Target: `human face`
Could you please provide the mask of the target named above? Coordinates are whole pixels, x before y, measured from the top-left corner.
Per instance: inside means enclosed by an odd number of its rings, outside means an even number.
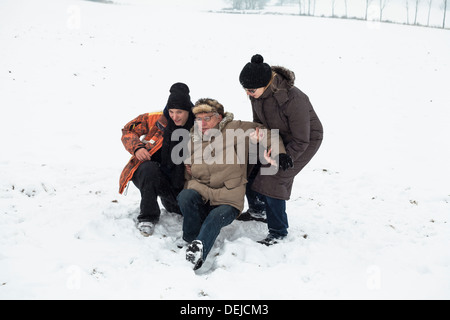
[[[263,93],[265,88],[263,86],[262,88],[252,89],[245,89],[246,92],[248,96],[250,96],[256,99],[260,98]]]
[[[186,123],[189,117],[189,112],[184,110],[178,109],[169,109],[169,113],[170,117],[174,122],[176,126],[184,126]]]
[[[207,134],[207,132],[211,129],[215,127],[222,121],[223,117],[220,115],[216,113],[201,113],[196,115],[196,121],[200,127],[201,124],[201,130],[203,134]]]

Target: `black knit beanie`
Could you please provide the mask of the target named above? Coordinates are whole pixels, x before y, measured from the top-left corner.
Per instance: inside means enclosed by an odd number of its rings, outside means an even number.
[[[182,83],[175,83],[170,89],[170,95],[166,106],[166,110],[171,109],[178,109],[187,111],[191,111],[194,106],[192,102],[189,94],[190,92],[189,88],[186,84]]]
[[[266,63],[264,63],[264,59],[261,55],[257,54],[252,57],[252,58],[250,63],[246,64],[241,73],[239,79],[242,86],[247,89],[255,89],[265,87],[268,85],[272,77],[272,70],[270,66]]]

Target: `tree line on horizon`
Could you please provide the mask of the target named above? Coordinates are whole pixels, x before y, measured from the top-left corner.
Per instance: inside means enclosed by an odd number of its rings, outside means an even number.
[[[448,0],[403,0],[406,16],[406,25],[423,25],[418,22],[418,15],[420,10],[427,10],[427,23],[425,26],[430,27],[430,18],[433,5],[439,4],[440,9],[443,17],[441,28],[445,29],[446,25],[446,16],[449,8],[448,4]],[[384,14],[385,10],[389,5],[392,0],[358,0],[364,2],[365,10],[365,15],[360,17],[349,17],[348,12],[350,0],[328,0],[331,7],[331,17],[337,17],[346,19],[355,18],[353,19],[369,20],[369,9],[375,7],[378,12],[377,20],[379,21],[390,22],[384,19]],[[299,15],[316,16],[316,6],[318,2],[324,0],[278,0],[277,5],[282,6],[288,4],[298,4],[299,8]],[[226,0],[232,5],[232,9],[237,10],[263,10],[272,0]],[[336,16],[336,5],[339,4],[344,5],[344,16]],[[411,20],[411,13],[415,17]],[[352,0],[351,3],[353,3],[357,0]]]

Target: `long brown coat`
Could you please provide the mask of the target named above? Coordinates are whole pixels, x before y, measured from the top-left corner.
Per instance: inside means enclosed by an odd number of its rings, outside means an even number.
[[[251,98],[253,112],[254,122],[260,123],[269,129],[279,129],[287,152],[292,158],[294,162],[294,168],[284,171],[280,170],[276,175],[258,175],[252,187],[253,190],[267,196],[278,199],[286,200],[290,199],[293,184],[295,176],[307,165],[319,149],[323,139],[323,127],[307,95],[294,86],[295,78],[295,74],[291,71],[282,67],[271,67],[276,74],[271,85],[266,90],[259,99]]]
[[[190,160],[192,176],[188,176],[185,188],[195,190],[200,193],[205,201],[209,201],[211,205],[215,206],[220,205],[230,205],[242,212],[244,205],[247,180],[247,170],[249,159],[249,138],[245,139],[245,149],[243,154],[239,154],[239,148],[237,139],[227,139],[226,130],[236,130],[241,129],[245,132],[251,129],[262,128],[262,125],[253,122],[233,121],[234,116],[230,113],[226,113],[224,118],[217,128],[222,134],[221,149],[212,146],[212,141],[205,141],[199,136],[195,134],[195,125],[191,132],[192,143],[191,146],[191,156]],[[216,161],[208,163],[209,159],[205,158],[208,154],[223,162]],[[285,151],[282,141],[278,139],[280,153],[284,153]],[[272,139],[268,131],[267,143],[266,147],[270,148]],[[227,162],[227,149],[233,152]],[[199,152],[200,157],[196,157],[196,148]]]

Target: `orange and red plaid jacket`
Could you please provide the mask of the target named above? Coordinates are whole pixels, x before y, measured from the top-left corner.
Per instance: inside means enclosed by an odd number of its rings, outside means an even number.
[[[154,154],[162,147],[164,130],[167,125],[167,120],[163,114],[163,112],[156,112],[143,114],[126,124],[122,131],[122,142],[125,148],[132,156],[131,158],[123,170],[120,177],[120,184],[119,193],[122,194],[133,176],[135,172],[142,162],[137,159],[134,154],[138,149],[143,148],[147,149],[152,156]]]

